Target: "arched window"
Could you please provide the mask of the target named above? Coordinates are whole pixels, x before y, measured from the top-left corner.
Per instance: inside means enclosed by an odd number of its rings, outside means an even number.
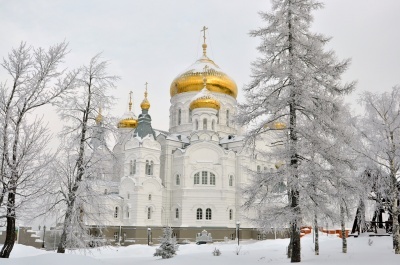
[[[176,208],[175,213],[175,218],[178,219],[179,219],[179,210],[180,209]]]
[[[115,207],[114,216],[114,218],[118,218],[119,211],[119,207]]]
[[[126,215],[126,218],[129,218],[129,208],[127,205],[125,210],[126,214],[125,212]]]
[[[215,175],[212,173],[210,173],[210,185],[215,185]]]
[[[257,173],[260,173],[261,172],[261,168],[259,164],[257,167]]]
[[[192,110],[189,109],[189,122],[192,122]]]
[[[199,126],[198,120],[196,120],[195,123],[195,129],[198,130]]]
[[[131,160],[130,163],[130,175],[132,175],[136,174],[136,160]]]
[[[196,212],[196,219],[198,220],[202,220],[203,218],[203,213],[201,208],[198,208]]]
[[[147,219],[151,219],[152,215],[151,207],[148,207],[147,210]]]
[[[226,125],[229,126],[229,118],[230,120],[229,110],[227,110],[226,113]]]
[[[153,175],[154,164],[153,161],[150,161],[150,174],[148,175]]]
[[[212,124],[212,130],[215,131],[215,121],[213,119]]]
[[[203,130],[207,130],[207,119],[204,118],[203,121]]]
[[[212,218],[212,212],[210,208],[207,208],[206,211],[206,220],[211,220]]]
[[[233,186],[233,177],[231,174],[229,177],[229,186]]]
[[[207,175],[208,172],[206,171],[202,171],[202,183],[203,185],[207,184],[208,181],[207,180],[208,176],[207,178],[208,173]]]
[[[176,176],[176,185],[180,185],[180,176],[178,173]]]
[[[151,201],[152,199],[152,195],[150,193],[148,196],[148,200]]]
[[[217,122],[219,125],[219,110],[218,110],[216,115],[217,117]]]
[[[181,109],[178,109],[178,125],[182,124],[181,123],[181,113],[182,115]]]
[[[197,172],[194,176],[194,184],[200,184],[199,172],[198,174]]]
[[[231,208],[229,211],[229,220],[232,220],[233,218],[233,211]]]
[[[146,175],[153,175],[153,168],[154,164],[153,161],[146,160],[146,166],[145,171],[146,169]]]

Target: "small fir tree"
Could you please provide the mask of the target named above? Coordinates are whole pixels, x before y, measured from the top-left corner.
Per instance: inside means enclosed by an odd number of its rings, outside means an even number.
[[[154,256],[160,256],[164,259],[172,258],[175,255],[178,248],[175,238],[172,237],[173,229],[168,226],[163,228],[163,235],[160,239],[161,244],[159,248],[157,248],[155,254],[154,252]]]

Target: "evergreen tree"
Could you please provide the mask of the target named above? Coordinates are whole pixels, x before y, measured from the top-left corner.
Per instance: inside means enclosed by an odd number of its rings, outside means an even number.
[[[245,89],[246,102],[240,106],[239,123],[249,128],[247,140],[253,144],[260,140],[265,140],[265,135],[270,131],[283,131],[286,137],[284,148],[274,150],[275,159],[285,164],[275,173],[258,174],[254,179],[253,185],[247,188],[246,196],[247,200],[246,205],[250,206],[256,202],[263,207],[268,207],[269,213],[262,212],[262,218],[271,219],[271,214],[280,217],[283,223],[287,222],[290,226],[292,262],[300,262],[300,228],[304,212],[303,196],[300,192],[308,193],[314,189],[304,189],[302,178],[309,175],[310,163],[311,159],[310,146],[312,146],[319,163],[321,169],[326,172],[333,169],[330,162],[337,161],[338,149],[333,147],[339,143],[346,142],[342,138],[343,129],[334,123],[339,118],[335,115],[341,104],[337,97],[353,91],[355,82],[343,85],[340,82],[341,74],[346,70],[349,64],[349,60],[338,62],[333,51],[324,51],[324,46],[330,39],[320,34],[310,33],[310,26],[313,18],[310,12],[323,6],[315,0],[272,0],[272,12],[261,13],[262,18],[267,22],[266,26],[251,32],[251,36],[261,38],[262,42],[258,49],[261,55],[252,65],[252,81]],[[277,183],[287,183],[287,192],[279,195],[272,192]],[[269,125],[283,122],[287,126],[271,126]],[[319,179],[332,176],[329,174],[320,174]],[[282,198],[283,194],[287,198],[286,203]],[[264,202],[269,201],[269,206]],[[272,209],[279,205],[278,209]]]
[[[154,252],[154,256],[160,256],[164,259],[172,258],[175,255],[178,248],[175,238],[172,237],[173,229],[168,226],[163,228],[163,235],[160,239],[161,244],[159,248],[157,248],[155,254]]]

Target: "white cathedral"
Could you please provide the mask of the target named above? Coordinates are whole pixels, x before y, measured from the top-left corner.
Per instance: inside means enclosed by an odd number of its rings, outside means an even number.
[[[195,241],[198,234],[205,230],[214,241],[219,241],[237,238],[236,228],[240,223],[240,238],[260,239],[260,233],[245,217],[251,213],[242,211],[243,199],[241,190],[249,181],[250,175],[249,171],[272,170],[276,167],[272,161],[258,160],[244,145],[244,138],[241,134],[241,129],[234,123],[233,118],[237,110],[237,85],[216,63],[207,56],[207,46],[204,36],[203,54],[198,60],[172,81],[170,88],[169,132],[153,129],[151,122],[150,107],[146,88],[145,97],[141,104],[141,114],[137,117],[132,110],[132,99],[129,103],[129,110],[118,123],[120,137],[113,150],[117,162],[114,171],[113,181],[104,192],[107,194],[108,216],[103,219],[107,228],[106,236],[122,243],[127,242],[143,243],[161,235],[162,226],[171,226],[178,241],[188,240]]]

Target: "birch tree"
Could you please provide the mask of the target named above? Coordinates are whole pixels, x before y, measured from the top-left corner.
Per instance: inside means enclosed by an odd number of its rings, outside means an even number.
[[[275,159],[286,164],[275,177],[287,183],[287,206],[271,212],[281,215],[290,226],[291,244],[292,253],[291,262],[300,262],[300,228],[302,221],[302,205],[300,193],[301,177],[307,173],[302,165],[304,158],[309,159],[308,143],[313,142],[317,146],[329,145],[328,139],[310,131],[309,123],[319,124],[322,132],[330,129],[329,133],[335,133],[333,118],[337,105],[336,98],[352,91],[356,83],[341,84],[341,76],[348,67],[350,60],[338,61],[333,51],[325,51],[324,46],[330,39],[320,34],[311,33],[310,28],[313,18],[310,12],[322,7],[322,3],[312,0],[272,0],[272,12],[261,12],[261,16],[267,25],[251,32],[251,36],[261,38],[261,43],[258,49],[261,55],[252,65],[252,80],[245,89],[246,103],[240,105],[239,123],[249,128],[247,140],[254,143],[265,135],[272,128],[266,125],[281,122],[286,124],[286,128],[280,128],[287,134],[286,145],[283,151],[277,151]],[[248,206],[261,197],[268,198],[261,194],[266,191],[255,186],[247,191]],[[273,177],[265,174],[254,181],[255,185],[271,180],[274,186]],[[322,156],[325,149],[316,149]]]
[[[400,87],[396,86],[389,92],[385,92],[380,94],[368,92],[363,93],[361,97],[361,102],[365,108],[365,114],[362,120],[362,135],[365,145],[362,152],[368,159],[376,164],[382,175],[388,175],[384,179],[388,179],[387,184],[390,196],[391,208],[391,213],[393,221],[393,247],[396,254],[400,254],[400,243],[399,222],[398,218],[399,214],[398,202],[399,198],[398,181],[398,177],[400,165]]]
[[[96,134],[96,118],[99,114],[99,107],[106,111],[113,102],[113,97],[109,94],[109,90],[115,87],[115,82],[120,78],[107,74],[107,61],[101,61],[100,53],[92,58],[89,64],[81,68],[79,77],[77,78],[78,82],[77,90],[72,93],[66,95],[63,99],[63,104],[60,108],[60,114],[65,123],[62,135],[69,147],[69,157],[73,159],[73,163],[72,171],[69,171],[68,182],[65,194],[63,196],[63,201],[65,204],[65,211],[61,237],[57,252],[64,253],[67,245],[67,238],[70,231],[74,230],[74,216],[77,216],[77,209],[81,209],[85,206],[79,202],[84,202],[84,198],[88,199],[87,194],[83,196],[79,196],[85,189],[85,185],[88,179],[95,177],[93,174],[99,173],[100,169],[100,165],[99,160],[95,158],[93,139],[101,140]],[[110,129],[110,126],[104,126],[103,130]]]
[[[52,157],[44,152],[49,139],[48,129],[43,124],[41,118],[35,118],[35,110],[47,104],[54,103],[61,95],[74,86],[76,72],[67,73],[59,68],[67,52],[67,43],[61,43],[50,47],[47,51],[42,48],[33,48],[22,42],[19,47],[12,50],[8,57],[3,59],[1,65],[9,76],[11,81],[0,84],[0,104],[1,130],[0,151],[1,155],[0,162],[0,177],[1,183],[0,206],[6,208],[6,238],[0,253],[0,258],[8,258],[14,246],[16,218],[18,218],[19,208],[27,201],[38,195],[42,191],[41,178],[44,174],[44,169]]]

